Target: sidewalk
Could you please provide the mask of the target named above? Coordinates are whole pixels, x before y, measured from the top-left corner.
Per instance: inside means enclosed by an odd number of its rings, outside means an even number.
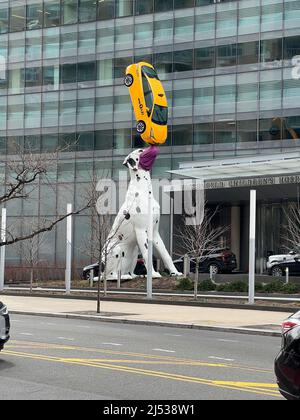
[[[122,302],[101,301],[101,314],[96,314],[96,301],[73,299],[64,299],[41,297],[27,297],[2,295],[0,298],[8,307],[11,314],[16,313],[35,315],[60,316],[61,317],[86,319],[125,323],[156,325],[163,325],[180,327],[249,333],[249,334],[280,335],[280,326],[282,321],[290,315],[290,312],[268,312],[256,310],[213,308],[170,305],[164,305]]]

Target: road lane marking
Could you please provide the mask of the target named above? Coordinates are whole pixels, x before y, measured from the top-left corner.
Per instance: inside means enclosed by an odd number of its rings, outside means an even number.
[[[79,346],[54,343],[33,342],[27,341],[15,340],[11,340],[6,346],[6,348],[12,348],[26,345],[30,347],[35,348],[43,347],[49,349],[59,349],[71,351],[79,351],[96,353],[100,353],[112,355],[123,356],[136,357],[148,359],[159,360],[167,360],[179,363],[181,362],[191,364],[196,366],[199,365],[220,367],[230,369],[235,369],[247,371],[251,372],[268,373],[273,373],[272,369],[261,368],[250,366],[225,363],[210,363],[197,360],[164,355],[150,354],[120,351],[109,349],[82,347]]]
[[[165,333],[167,334],[163,334],[167,336],[178,337],[182,337],[182,335],[177,334],[173,334]]]
[[[61,340],[74,341],[74,338],[62,337],[56,337]]]
[[[223,339],[219,339],[216,341],[225,342],[234,343],[238,343],[238,341],[236,340]]]
[[[119,346],[123,346],[123,344],[118,343],[104,342],[101,344],[106,345]]]
[[[213,380],[202,378],[159,371],[149,370],[118,365],[113,365],[106,363],[87,362],[86,359],[73,359],[60,357],[48,356],[27,353],[15,352],[5,350],[3,353],[5,355],[25,358],[29,358],[37,360],[47,361],[91,367],[116,371],[136,374],[178,381],[194,383],[209,386],[230,389],[236,391],[240,391],[245,392],[282,398],[277,390],[277,385],[265,383],[255,383]]]
[[[151,350],[156,351],[170,353],[175,353],[175,351],[173,350],[164,349],[158,348],[156,348]]]
[[[33,334],[31,333],[19,333],[20,335],[29,336],[33,336]]]
[[[211,359],[220,360],[229,361],[231,362],[236,360],[234,359],[227,358],[212,356],[210,356],[207,358]]]

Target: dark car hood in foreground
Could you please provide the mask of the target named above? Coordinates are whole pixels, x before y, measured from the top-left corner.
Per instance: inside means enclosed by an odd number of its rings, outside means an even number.
[[[300,400],[300,326],[297,326],[283,335],[283,345],[281,350],[275,361],[275,374],[276,374],[280,392],[288,399]]]

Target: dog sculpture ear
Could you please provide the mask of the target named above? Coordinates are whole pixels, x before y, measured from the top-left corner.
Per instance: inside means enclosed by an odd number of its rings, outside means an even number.
[[[137,161],[136,161],[131,157],[124,159],[123,165],[128,167],[129,169],[133,169],[131,170],[137,171]]]

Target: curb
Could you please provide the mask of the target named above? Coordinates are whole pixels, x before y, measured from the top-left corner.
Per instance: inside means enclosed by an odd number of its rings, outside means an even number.
[[[136,303],[178,306],[208,307],[215,308],[233,309],[254,310],[270,312],[287,312],[294,313],[299,310],[299,306],[271,306],[240,304],[230,303],[206,302],[201,302],[200,299],[205,299],[209,300],[209,298],[199,297],[199,301],[172,301],[154,298],[150,300],[138,298],[128,298],[108,297],[101,296],[101,301],[106,301],[130,303]],[[23,292],[8,291],[6,290],[0,294],[0,296],[12,296],[29,297],[50,298],[94,301],[98,298],[94,296],[71,295],[61,294],[51,294],[35,292],[31,294]]]
[[[163,327],[180,328],[211,331],[235,333],[253,335],[276,337],[281,337],[281,333],[273,330],[264,330],[252,328],[235,327],[213,326],[195,324],[181,323],[175,323],[160,321],[137,320],[133,320],[125,318],[114,318],[94,315],[83,315],[68,313],[45,313],[41,312],[19,311],[12,310],[9,314],[23,315],[47,317],[54,317],[58,318],[94,321],[138,325],[154,326]]]

